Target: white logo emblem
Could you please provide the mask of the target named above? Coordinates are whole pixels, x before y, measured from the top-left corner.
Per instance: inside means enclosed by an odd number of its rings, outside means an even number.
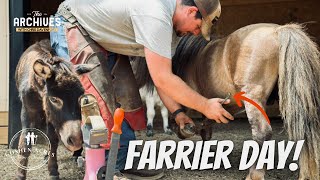
[[[7,154],[18,167],[25,170],[33,170],[38,169],[45,165],[49,159],[44,157],[52,157],[56,155],[50,154],[51,144],[47,135],[38,129],[34,128],[27,128],[21,130],[14,135],[10,142],[9,147],[9,154]],[[26,157],[28,161],[27,165],[25,165],[21,162],[25,162]],[[16,148],[18,145],[18,149]]]

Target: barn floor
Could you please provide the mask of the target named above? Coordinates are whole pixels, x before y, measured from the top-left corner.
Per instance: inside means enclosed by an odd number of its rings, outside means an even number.
[[[212,140],[232,140],[234,143],[234,148],[232,152],[229,156],[230,162],[232,166],[231,168],[226,170],[222,169],[218,170],[205,170],[201,171],[195,170],[183,170],[185,169],[174,170],[170,169],[165,171],[165,176],[161,179],[185,179],[200,179],[223,180],[243,179],[246,175],[247,171],[239,171],[238,167],[240,160],[243,141],[251,139],[251,131],[247,120],[243,119],[239,119],[226,125],[224,124],[216,124],[214,127]],[[60,177],[63,180],[78,180],[83,179],[84,173],[84,168],[78,168],[76,164],[71,159],[72,153],[68,151],[61,145],[58,150],[59,167]],[[0,149],[0,180],[9,180],[13,179],[17,168],[13,163],[9,157],[6,157],[7,146],[1,144]],[[270,180],[285,179],[283,180],[297,179],[298,173],[296,172],[291,172],[288,168],[288,164],[290,164],[293,156],[290,156],[287,161],[285,169],[281,170],[271,170],[267,172],[266,179]],[[177,141],[179,140],[176,135],[172,135],[162,134],[162,123],[157,123],[155,132],[156,134],[152,137],[146,137],[143,131],[137,133],[137,139],[150,140],[169,140],[171,139]],[[283,130],[282,120],[274,119],[276,120],[272,120],[273,134],[273,139],[278,141],[287,140],[286,134]],[[28,179],[37,180],[48,179],[48,172],[45,166],[42,168],[28,172]],[[197,136],[190,140],[199,141],[201,137]],[[275,166],[277,165],[277,161],[275,161]],[[277,151],[275,153],[277,156]]]

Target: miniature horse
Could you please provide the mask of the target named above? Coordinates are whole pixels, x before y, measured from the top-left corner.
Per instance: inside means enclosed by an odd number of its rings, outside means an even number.
[[[299,159],[300,169],[299,179],[319,180],[319,162],[320,122],[319,118],[320,96],[320,58],[317,46],[304,31],[300,25],[294,24],[289,24],[281,26],[274,24],[254,24],[239,29],[223,39],[217,39],[207,42],[201,37],[187,36],[180,41],[173,59],[173,71],[197,92],[208,98],[218,97],[223,98],[230,92],[233,96],[238,92],[245,92],[244,96],[252,100],[265,109],[267,101],[274,89],[278,89],[280,111],[290,140],[305,140]],[[243,101],[244,105],[251,128],[253,140],[261,144],[272,137],[272,128],[260,111],[250,103]],[[250,169],[246,179],[264,179],[265,170],[257,170],[254,165]],[[201,130],[203,140],[209,140],[212,134],[211,125],[208,120],[204,120],[205,127]],[[231,103],[224,107],[232,114],[240,110],[237,105],[235,99],[231,99]]]
[[[229,91],[233,96],[238,92],[245,92],[244,96],[253,100],[264,108],[269,97],[278,82],[278,88],[280,111],[283,118],[290,140],[306,140],[300,156],[300,175],[299,179],[319,179],[319,162],[320,122],[319,118],[320,96],[320,61],[319,52],[316,45],[303,30],[301,26],[294,24],[290,24],[282,26],[271,24],[254,24],[239,29],[225,38],[212,41],[207,44],[199,38],[191,37],[187,37],[181,41],[177,50],[173,61],[176,73],[194,89],[201,94],[208,98],[217,97],[225,97]],[[253,105],[245,101],[244,104],[248,119],[251,126],[253,139],[261,144],[264,140],[270,140],[272,135],[272,129],[263,116]],[[264,179],[264,170],[257,170],[254,165],[251,169],[247,179]],[[229,112],[234,113],[238,111],[235,100],[233,98],[231,102],[226,108]]]

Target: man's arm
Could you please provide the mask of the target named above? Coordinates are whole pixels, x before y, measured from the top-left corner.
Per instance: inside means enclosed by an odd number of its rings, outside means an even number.
[[[196,110],[204,114],[207,118],[212,119],[219,123],[221,122],[226,123],[228,122],[227,118],[233,120],[233,116],[225,110],[220,103],[224,100],[219,98],[208,99],[202,96],[193,90],[183,81],[177,76],[172,73],[172,64],[170,59],[161,56],[153,52],[147,48],[145,48],[145,54],[146,60],[150,74],[156,87],[163,93],[169,97],[176,102],[181,104],[185,106]],[[229,103],[229,100],[224,103]]]
[[[181,105],[176,102],[166,95],[165,94],[161,89],[157,88],[157,92],[158,92],[160,98],[168,110],[172,113],[178,109],[182,108],[181,107]]]
[[[169,97],[165,95],[165,93],[161,92],[163,91],[157,88],[157,93],[158,91],[159,96],[164,104],[168,109],[171,113],[172,113],[178,109],[182,108],[181,107],[181,105],[177,103]],[[175,120],[177,124],[182,129],[184,129],[185,124],[193,124],[194,126],[194,123],[191,118],[190,118],[183,112],[181,112],[176,115]]]

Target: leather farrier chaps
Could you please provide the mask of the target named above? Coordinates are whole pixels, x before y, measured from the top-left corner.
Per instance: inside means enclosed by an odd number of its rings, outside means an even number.
[[[128,56],[121,55],[108,52],[99,45],[93,40],[90,37],[83,27],[77,22],[76,18],[72,15],[67,7],[60,5],[57,14],[63,16],[68,22],[65,23],[65,31],[68,47],[70,59],[73,64],[81,64],[85,63],[94,64],[101,64],[89,73],[82,76],[80,80],[85,89],[85,93],[89,93],[94,95],[98,102],[101,114],[109,130],[108,138],[111,138],[111,130],[113,126],[113,121],[112,114],[119,105],[125,110],[125,118],[133,130],[140,130],[145,129],[146,124],[141,98],[139,93],[139,89],[134,76],[129,60]]]

